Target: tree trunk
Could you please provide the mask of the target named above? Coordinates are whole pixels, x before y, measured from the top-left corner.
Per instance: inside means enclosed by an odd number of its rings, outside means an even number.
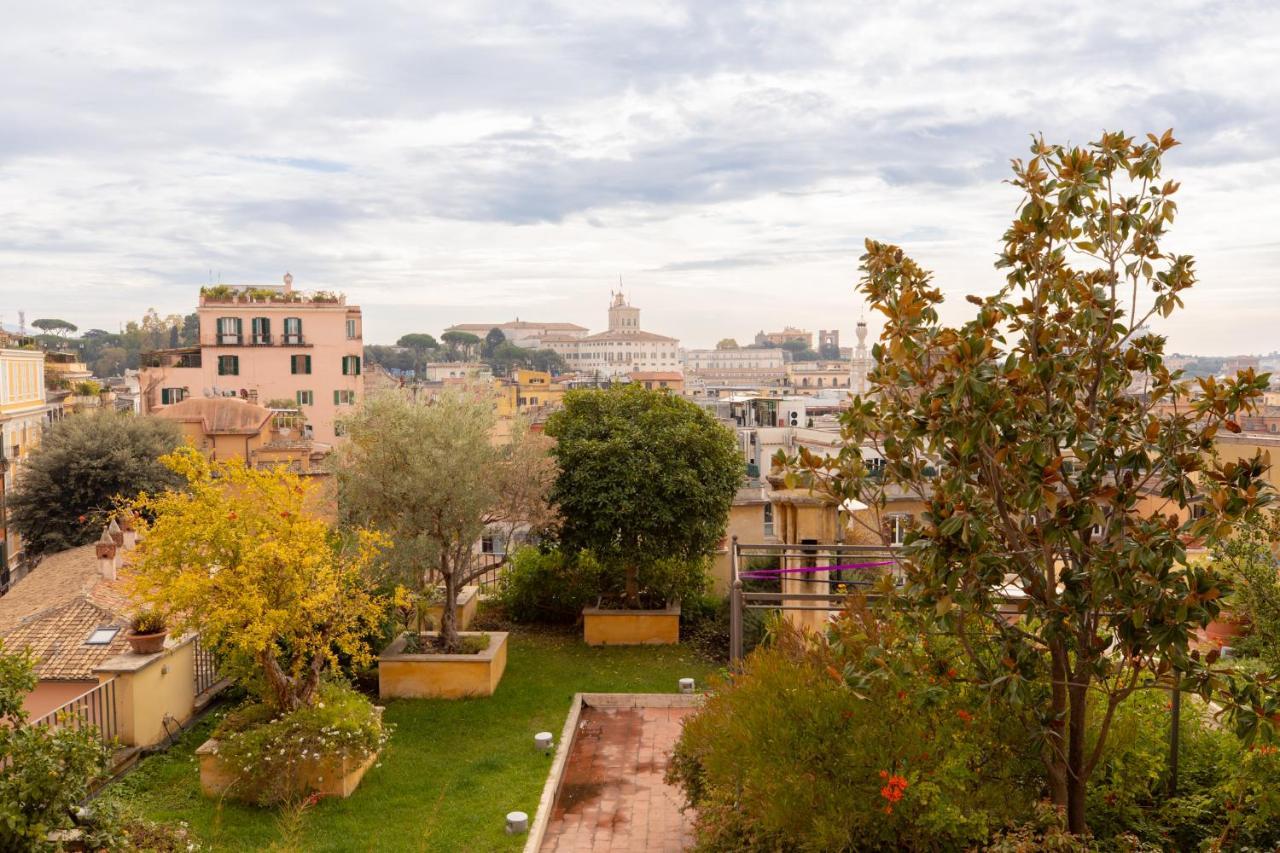
[[[1051,646],[1052,668],[1051,697],[1051,719],[1049,723],[1048,743],[1046,761],[1051,800],[1055,806],[1064,810],[1068,807],[1067,718],[1068,703],[1066,655],[1059,642],[1055,641]]]
[[[446,653],[455,653],[459,643],[456,618],[456,600],[458,595],[456,566],[450,566],[446,557],[441,563],[441,574],[445,585],[444,600],[441,607],[440,630],[440,639]]]
[[[272,652],[270,645],[259,653],[259,662],[278,709],[282,713],[286,713],[296,709],[297,704],[292,687],[292,679],[281,669]]]
[[[1073,834],[1082,835],[1088,832],[1086,819],[1085,804],[1087,787],[1086,768],[1087,714],[1087,676],[1077,673],[1069,689],[1070,708],[1067,761],[1068,768],[1067,781],[1068,785],[1067,814],[1068,830]]]
[[[638,609],[640,605],[639,598],[638,575],[636,567],[631,564],[627,564],[625,571],[625,593],[626,603],[629,608]]]

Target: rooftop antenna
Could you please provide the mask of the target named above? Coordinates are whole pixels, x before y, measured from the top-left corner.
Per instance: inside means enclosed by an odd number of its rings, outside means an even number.
[[[19,319],[19,335],[24,336],[26,335],[25,320],[25,311],[20,309],[18,313]]]

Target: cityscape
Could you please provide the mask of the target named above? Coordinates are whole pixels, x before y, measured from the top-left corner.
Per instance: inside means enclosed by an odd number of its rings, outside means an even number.
[[[0,140],[0,479],[0,851],[1247,851],[1280,849],[1280,369],[1272,215],[1277,12],[1252,3],[1121,10],[1085,3],[1064,17],[995,3],[964,8],[662,3],[621,11],[559,4],[258,8],[235,3],[170,9],[25,9],[1,37],[15,132]]]

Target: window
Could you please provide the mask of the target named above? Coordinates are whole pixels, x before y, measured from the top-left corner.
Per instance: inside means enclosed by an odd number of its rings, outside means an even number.
[[[906,534],[910,525],[911,515],[907,514],[893,514],[886,517],[885,522],[885,533],[891,545],[898,546],[904,544]]]
[[[242,319],[234,317],[222,317],[217,319],[217,345],[239,345],[242,341]]]
[[[354,318],[348,318],[346,321],[346,335],[348,339],[355,339],[359,337],[358,321]]]
[[[239,375],[239,371],[238,356],[232,355],[222,355],[218,357],[218,375]]]
[[[766,503],[763,508],[763,527],[765,536],[775,536],[774,519],[774,508],[772,503]]]
[[[284,319],[283,324],[284,343],[287,345],[299,345],[303,343],[302,328],[301,318],[291,317]]]
[[[311,355],[296,354],[291,356],[291,373],[295,375],[306,374],[311,374]]]
[[[505,553],[505,543],[501,534],[486,534],[481,537],[481,551],[485,554],[496,554],[500,555]]]
[[[360,356],[349,355],[342,358],[342,373],[345,375],[360,375],[361,371]]]
[[[334,390],[334,405],[353,405],[355,402],[355,392],[351,390]]]
[[[256,345],[267,345],[271,343],[270,326],[270,322],[269,318],[263,317],[252,318],[251,325],[252,343]]]
[[[314,395],[312,390],[300,390],[296,392],[296,402],[300,405],[314,405]]]
[[[86,645],[108,645],[115,637],[118,633],[120,629],[112,626],[98,628],[93,631],[85,642]]]
[[[181,387],[175,387],[171,388],[161,388],[161,405],[168,405],[178,403],[185,399],[186,395],[186,389]]]

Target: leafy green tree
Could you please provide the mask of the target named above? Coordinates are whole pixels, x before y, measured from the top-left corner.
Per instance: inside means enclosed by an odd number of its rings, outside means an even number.
[[[55,334],[65,339],[69,334],[78,330],[77,326],[67,321],[54,318],[43,318],[32,321],[32,326],[47,333]]]
[[[9,851],[52,850],[55,846],[47,841],[49,832],[72,827],[75,807],[88,795],[90,784],[101,777],[107,765],[109,750],[99,742],[95,728],[32,726],[23,707],[24,698],[37,684],[29,651],[9,652],[0,638],[0,849]]]
[[[105,411],[88,414],[71,415],[55,423],[44,436],[39,447],[24,462],[7,506],[12,524],[25,541],[28,554],[36,556],[91,542],[100,534],[105,515],[114,509],[119,499],[130,500],[143,491],[150,492],[176,486],[180,480],[158,460],[182,441],[176,424],[163,419]]]
[[[401,347],[405,347],[416,350],[434,350],[439,348],[439,344],[433,335],[422,333],[411,333],[402,336],[397,340],[396,345]]]
[[[1087,792],[1117,709],[1137,690],[1180,683],[1223,702],[1241,735],[1271,737],[1280,702],[1266,690],[1227,679],[1188,650],[1192,631],[1216,616],[1230,584],[1214,567],[1186,563],[1186,542],[1196,538],[1211,545],[1272,500],[1262,458],[1224,464],[1210,453],[1218,430],[1240,430],[1233,418],[1259,400],[1269,378],[1246,371],[1225,381],[1200,380],[1196,389],[1163,366],[1164,337],[1143,331],[1149,318],[1170,315],[1196,280],[1192,258],[1162,251],[1159,245],[1176,213],[1177,182],[1161,179],[1162,157],[1177,144],[1170,133],[1141,142],[1109,132],[1084,149],[1033,141],[1030,161],[1013,161],[1013,183],[1025,196],[1007,232],[997,266],[1007,270],[1006,281],[991,297],[967,297],[977,308],[975,317],[957,328],[941,325],[937,309],[944,298],[928,274],[897,247],[867,240],[860,290],[887,321],[873,352],[872,394],[855,402],[843,420],[844,447],[832,461],[802,453],[798,466],[839,505],[852,498],[880,510],[893,490],[916,496],[929,507],[909,533],[901,556],[906,596],[959,639],[991,697],[1041,735],[1050,798],[1066,811],[1070,831],[1084,833]],[[1009,620],[1001,611],[1010,592],[1026,607],[1022,621]],[[873,447],[886,462],[877,477],[870,477],[862,448]],[[1101,709],[1091,738],[1091,696]],[[1140,379],[1146,393],[1129,392]]]
[[[97,358],[88,364],[96,376],[104,377],[117,376],[122,374],[128,363],[129,353],[122,347],[109,346],[103,348]]]
[[[468,358],[472,357],[481,345],[481,338],[473,334],[459,331],[447,331],[440,337],[448,348],[450,354],[455,357]]]
[[[671,560],[699,563],[711,555],[724,533],[730,507],[746,470],[733,433],[698,406],[678,396],[629,384],[605,390],[577,390],[566,393],[563,408],[549,417],[545,432],[556,440],[554,454],[560,468],[551,497],[563,517],[561,535],[563,545],[570,551],[590,550],[604,562],[624,567],[625,594],[628,606],[639,607],[640,572]]]
[[[813,361],[819,359],[819,354],[813,350],[806,342],[799,340],[789,340],[781,344],[780,348],[789,353],[792,361]]]
[[[518,422],[508,443],[496,443],[491,436],[497,420],[492,399],[474,389],[449,389],[429,401],[417,402],[395,393],[372,394],[355,413],[343,421],[347,438],[337,450],[335,464],[340,515],[344,523],[372,525],[391,538],[388,554],[389,581],[406,586],[425,598],[442,585],[445,603],[455,601],[460,589],[494,567],[473,559],[483,534],[499,529],[509,543],[520,530],[540,531],[552,519],[546,498],[554,473],[544,438]],[[443,607],[439,635],[448,652],[460,647],[454,607]]]
[[[491,356],[496,348],[508,342],[506,337],[501,330],[495,327],[491,329],[486,335],[482,343],[481,350],[482,357],[487,357]]]
[[[735,350],[740,348],[738,342],[732,338],[724,338],[719,341],[716,346],[716,349],[721,350]]]

